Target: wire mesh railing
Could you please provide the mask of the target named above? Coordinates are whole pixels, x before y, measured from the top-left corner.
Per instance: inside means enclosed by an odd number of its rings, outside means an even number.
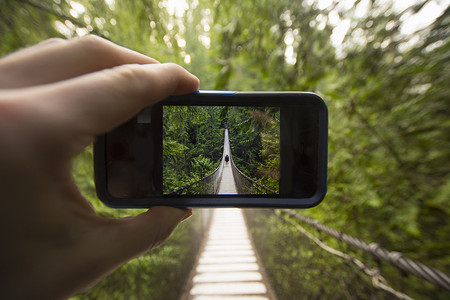
[[[401,253],[389,251],[373,243],[367,243],[359,239],[333,229],[313,219],[303,216],[292,210],[264,210],[246,210],[246,216],[258,250],[279,299],[419,299],[450,299],[450,280],[448,275],[436,269],[407,258]]]
[[[170,195],[199,194],[217,194],[222,176],[224,166],[230,164],[232,171],[234,180],[238,194],[277,194],[278,192],[256,181],[239,170],[234,163],[231,152],[228,133],[228,129],[225,129],[224,134],[224,144],[222,158],[220,164],[214,171],[202,178],[190,184],[180,188],[170,193]]]
[[[236,166],[232,158],[231,157],[230,162],[232,169],[234,179],[238,194],[278,194],[278,192],[256,181],[250,177],[246,175],[240,170]]]
[[[180,188],[170,193],[170,195],[197,194],[215,194],[217,193],[222,176],[223,172],[225,156],[230,153],[229,146],[228,134],[228,130],[225,128],[224,137],[224,144],[222,157],[219,165],[214,171],[200,179],[186,186]]]
[[[202,178],[186,186],[180,188],[170,193],[170,195],[198,194],[216,194],[222,177],[223,166],[224,162],[222,160],[218,167],[214,171]]]

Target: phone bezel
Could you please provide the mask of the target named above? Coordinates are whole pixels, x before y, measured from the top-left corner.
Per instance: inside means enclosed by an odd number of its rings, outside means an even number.
[[[295,103],[299,101],[311,103],[318,107],[318,119],[319,125],[318,129],[317,160],[317,185],[316,192],[311,197],[303,198],[287,198],[279,196],[261,195],[256,196],[248,195],[222,195],[218,197],[211,195],[177,195],[169,196],[165,195],[145,198],[118,198],[111,195],[107,190],[106,159],[106,135],[98,136],[94,144],[94,171],[97,194],[101,201],[112,208],[146,208],[154,206],[199,207],[261,207],[284,208],[307,208],[316,206],[322,201],[326,194],[327,188],[328,135],[328,110],[325,102],[317,94],[308,92],[246,92],[224,91],[199,91],[192,94],[181,96],[172,96],[155,105],[214,105],[265,106],[276,103],[275,99],[283,98],[283,103]],[[241,102],[245,99],[245,103]]]

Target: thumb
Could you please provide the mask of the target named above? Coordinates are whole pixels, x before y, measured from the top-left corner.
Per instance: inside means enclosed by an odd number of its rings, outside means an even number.
[[[163,243],[171,234],[176,227],[184,220],[190,217],[193,213],[193,209],[183,209],[171,207],[164,207],[153,207],[146,212],[136,216],[118,219],[113,232],[112,237],[113,248],[115,252],[113,259],[117,261],[126,261],[156,247]]]
[[[73,265],[71,274],[68,274],[68,278],[65,282],[78,283],[78,286],[72,287],[81,291],[87,286],[94,284],[117,268],[131,259],[159,245],[167,239],[178,224],[192,215],[193,211],[190,209],[182,209],[171,207],[155,207],[142,214],[135,216],[118,219],[102,219],[105,221],[104,226],[100,226],[96,228],[98,230],[91,231],[84,243],[80,244],[74,253],[70,254],[71,259],[67,261]],[[65,289],[62,285],[60,289]]]

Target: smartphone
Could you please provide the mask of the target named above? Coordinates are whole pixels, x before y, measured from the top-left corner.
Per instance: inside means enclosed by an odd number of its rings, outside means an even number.
[[[182,96],[173,96],[142,110],[139,114],[112,131],[98,137],[94,145],[94,166],[97,195],[106,205],[117,208],[145,208],[159,205],[181,207],[241,207],[306,208],[315,206],[320,203],[326,194],[327,184],[328,111],[325,103],[317,94],[306,92],[247,92],[225,91],[200,91]]]

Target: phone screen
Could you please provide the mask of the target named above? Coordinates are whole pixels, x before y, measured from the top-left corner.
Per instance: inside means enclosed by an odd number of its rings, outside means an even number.
[[[323,100],[314,95],[305,93],[269,93],[259,94],[239,93],[231,96],[202,94],[172,97],[145,109],[121,126],[98,138],[95,149],[97,191],[102,199],[107,199],[109,205],[125,207],[146,207],[157,204],[203,206],[225,205],[244,206],[275,206],[276,201],[280,201],[280,206],[308,206],[321,200],[326,192],[327,112]]]
[[[277,194],[279,189],[280,165],[280,108],[263,106],[163,106],[162,143],[163,179],[163,194],[167,195],[180,194]]]

